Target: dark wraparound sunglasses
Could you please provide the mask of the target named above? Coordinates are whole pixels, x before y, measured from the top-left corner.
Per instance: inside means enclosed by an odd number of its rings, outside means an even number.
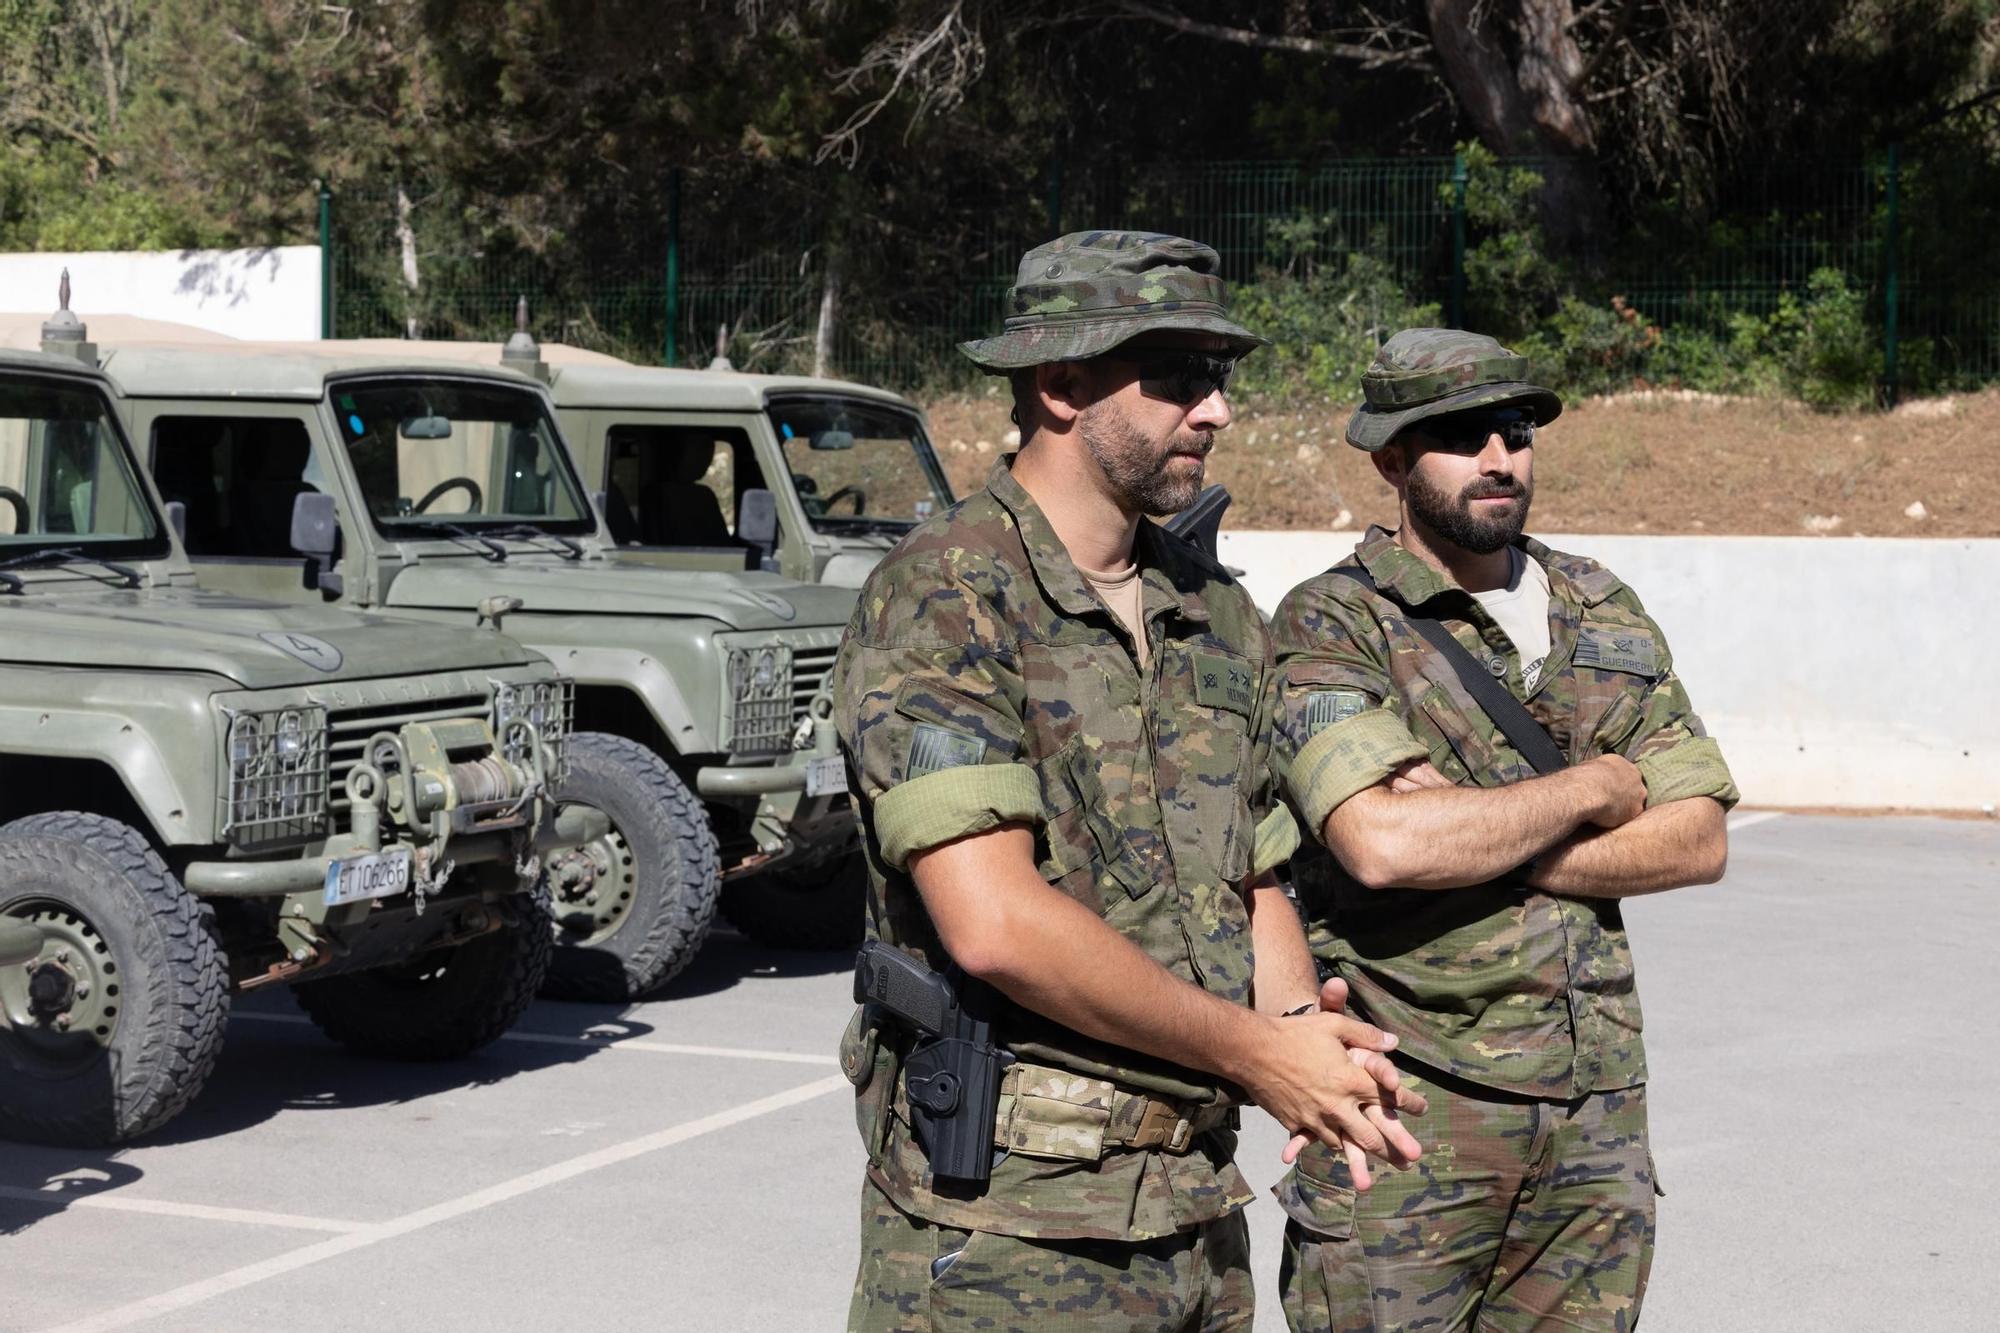
[[[1491,435],[1500,435],[1509,452],[1531,447],[1534,442],[1536,426],[1529,412],[1513,409],[1497,409],[1460,412],[1425,420],[1416,429],[1453,453],[1476,454],[1482,451]]]
[[[1115,353],[1115,359],[1135,365],[1142,394],[1186,407],[1199,403],[1215,392],[1225,390],[1236,364],[1236,357],[1188,350],[1155,350],[1134,348]]]

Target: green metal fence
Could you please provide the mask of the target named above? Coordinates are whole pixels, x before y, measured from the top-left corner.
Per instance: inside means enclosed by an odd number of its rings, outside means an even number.
[[[837,275],[831,370],[846,376],[905,387],[964,373],[952,344],[998,327],[1018,254],[1056,231],[1090,226],[1175,231],[1215,245],[1232,282],[1256,281],[1312,255],[1364,253],[1384,265],[1411,300],[1436,302],[1451,323],[1461,320],[1468,298],[1466,248],[1486,238],[1467,225],[1465,160],[1434,157],[1313,163],[1226,162],[1051,173],[1038,187],[937,202],[917,243],[888,248],[819,199],[783,204],[708,189],[675,173],[657,201],[657,244],[647,240],[644,258],[609,267],[587,241],[526,252],[504,227],[504,203],[413,190],[352,191],[321,202],[330,277],[325,329],[340,336],[504,337],[519,293],[529,296],[538,334],[651,362],[704,365],[720,351],[742,370],[810,368],[830,266]],[[1995,180],[1993,163],[1931,160],[1888,150],[1862,161],[1778,164],[1736,182],[1697,217],[1655,206],[1632,234],[1610,238],[1608,270],[1592,277],[1586,300],[1618,295],[1659,325],[1724,325],[1732,314],[1767,316],[1822,268],[1838,269],[1866,297],[1891,397],[1914,356],[1922,376],[1964,382],[2000,379],[2000,272],[1975,221]]]

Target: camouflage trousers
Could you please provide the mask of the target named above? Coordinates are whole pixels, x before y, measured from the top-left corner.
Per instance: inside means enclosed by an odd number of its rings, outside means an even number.
[[[1247,1228],[1241,1211],[1158,1241],[1038,1240],[941,1226],[903,1214],[869,1180],[863,1187],[861,1260],[848,1321],[850,1333],[1124,1333],[1249,1333],[1254,1311]]]
[[[1412,1124],[1426,1152],[1410,1171],[1378,1170],[1371,1191],[1356,1194],[1344,1160],[1321,1148],[1310,1149],[1276,1192],[1289,1215],[1280,1277],[1285,1314],[1294,1333],[1547,1329],[1631,1331],[1638,1321],[1653,1253],[1655,1179],[1648,1146],[1644,1086],[1556,1102],[1510,1099],[1405,1068],[1405,1080],[1430,1098],[1430,1113]]]

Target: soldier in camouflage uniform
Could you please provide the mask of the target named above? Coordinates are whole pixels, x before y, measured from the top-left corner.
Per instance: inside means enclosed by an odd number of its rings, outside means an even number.
[[[1242,1210],[1252,1195],[1232,1161],[1236,1102],[1246,1094],[1310,1135],[1408,1161],[1419,1149],[1392,1115],[1399,1096],[1381,1032],[1317,1008],[1318,983],[1297,917],[1269,871],[1292,853],[1298,832],[1267,777],[1272,683],[1265,630],[1249,598],[1212,559],[1141,518],[1181,509],[1197,494],[1212,436],[1230,420],[1223,388],[1235,359],[1262,342],[1232,322],[1210,247],[1158,234],[1088,232],[1065,236],[1026,255],[1004,334],[964,346],[981,368],[1011,375],[1024,442],[976,494],[916,528],[869,578],[843,643],[833,688],[870,870],[869,932],[943,973],[952,963],[1002,996],[993,1034],[1018,1060],[1005,1072],[993,1142],[1005,1154],[982,1193],[934,1177],[915,1133],[901,1067],[915,1036],[870,1005],[857,1013],[841,1048],[868,1154],[860,1265],[849,1324],[854,1330],[1247,1329],[1253,1304]]]
[[[1277,1192],[1289,1215],[1282,1286],[1294,1329],[1630,1329],[1638,1318],[1651,1257],[1656,1181],[1648,1147],[1639,1002],[1619,899],[1720,877],[1726,853],[1724,815],[1737,793],[1719,751],[1692,710],[1660,628],[1609,569],[1520,536],[1532,497],[1533,430],[1561,411],[1555,394],[1525,382],[1527,363],[1483,335],[1415,328],[1388,340],[1363,378],[1365,400],[1346,430],[1400,495],[1399,531],[1370,530],[1351,557],[1289,593],[1272,623],[1280,686],[1273,754],[1288,801],[1318,843],[1293,863],[1314,954],[1349,983],[1355,1012],[1403,1038],[1397,1063],[1430,1100],[1424,1161],[1358,1197],[1346,1166],[1321,1146],[1308,1147]],[[1406,618],[1436,619],[1545,729],[1569,766],[1539,777]],[[1366,571],[1375,591],[1340,571]]]

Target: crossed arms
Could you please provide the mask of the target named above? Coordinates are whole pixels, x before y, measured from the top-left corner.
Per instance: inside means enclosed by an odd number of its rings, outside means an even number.
[[[1605,755],[1555,774],[1494,788],[1458,787],[1425,761],[1408,761],[1381,782],[1350,797],[1327,814],[1321,830],[1325,844],[1357,880],[1371,888],[1445,889],[1483,883],[1530,863],[1525,882],[1551,893],[1585,897],[1625,897],[1718,880],[1725,869],[1727,848],[1723,805],[1707,795],[1690,797],[1646,808],[1646,788],[1635,766],[1618,755]]]

